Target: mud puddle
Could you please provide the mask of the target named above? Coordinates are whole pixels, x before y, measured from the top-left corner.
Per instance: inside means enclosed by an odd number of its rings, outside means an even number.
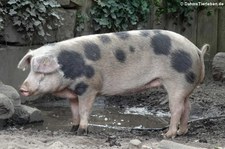
[[[169,124],[169,118],[170,114],[162,111],[156,111],[150,110],[146,107],[129,107],[121,108],[117,106],[110,106],[105,104],[105,99],[98,99],[95,103],[90,117],[89,124],[89,131],[96,133],[96,132],[120,130],[126,130],[134,128],[148,128],[159,129],[164,127]],[[70,131],[72,124],[72,115],[70,109],[69,104],[67,100],[59,100],[57,101],[44,103],[42,102],[34,104],[31,106],[36,107],[42,111],[44,122],[42,123],[29,124],[27,127],[29,127],[40,130],[45,130],[56,131],[61,130],[66,131]]]

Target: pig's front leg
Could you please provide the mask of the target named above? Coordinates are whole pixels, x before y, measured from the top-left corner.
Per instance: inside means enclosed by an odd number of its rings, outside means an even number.
[[[80,121],[79,112],[79,106],[78,97],[74,92],[67,88],[64,88],[66,89],[53,93],[53,95],[63,98],[65,98],[69,99],[70,103],[71,110],[72,114],[73,124],[71,131],[72,132],[76,132],[78,130]]]
[[[94,92],[87,94],[84,96],[79,96],[79,108],[80,122],[79,129],[78,127],[77,135],[87,135],[88,131],[88,122],[89,116],[91,112],[93,103],[95,99],[96,95],[96,93]]]
[[[70,105],[72,114],[73,124],[71,131],[72,132],[77,132],[77,131],[79,127],[80,122],[79,109],[79,105],[78,98],[70,98],[69,101],[70,101]]]

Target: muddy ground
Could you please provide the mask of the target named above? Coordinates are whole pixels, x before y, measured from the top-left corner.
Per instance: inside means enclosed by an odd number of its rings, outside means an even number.
[[[34,127],[18,126],[9,127],[5,130],[0,131],[1,148],[16,148],[20,149],[37,148],[58,148],[62,149],[73,148],[93,148],[127,148],[130,140],[136,138],[140,140],[145,144],[152,146],[164,138],[160,135],[165,131],[163,127],[161,130],[132,130],[128,129],[111,131],[101,131],[90,130],[89,135],[87,136],[75,136],[67,130],[56,130],[52,131],[47,129],[35,129]],[[192,107],[191,116],[188,133],[184,136],[178,136],[173,141],[197,147],[204,147],[208,148],[225,147],[225,82],[216,82],[212,80],[210,72],[208,73],[204,84],[197,88],[191,96],[190,99]],[[138,94],[139,95],[106,97],[105,104],[109,106],[113,105],[122,109],[128,107],[145,107],[157,110],[161,110],[167,112],[169,111],[167,102],[164,102],[167,98],[166,92],[161,88],[157,89],[153,89],[150,91]],[[115,137],[110,140],[111,136]],[[26,103],[32,105],[34,103]]]

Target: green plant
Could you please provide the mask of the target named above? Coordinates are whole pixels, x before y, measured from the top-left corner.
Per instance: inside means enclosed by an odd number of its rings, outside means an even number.
[[[25,38],[30,40],[31,41],[33,36],[36,34],[44,38],[49,35],[45,30],[46,28],[50,30],[55,26],[57,27],[61,25],[61,22],[62,18],[52,9],[61,6],[54,0],[9,0],[6,5],[5,10],[9,15],[10,19],[13,21],[13,25],[16,26],[18,32],[25,32]],[[57,20],[54,22],[53,20],[53,23],[48,21],[48,20],[52,20],[50,19]]]
[[[0,1],[0,31],[3,30],[4,26],[4,21],[3,17],[5,14],[5,10],[3,9],[3,5]]]
[[[82,32],[85,28],[85,23],[91,20],[90,19],[86,14],[85,14],[80,11],[78,11],[76,15],[76,30],[78,34]]]
[[[175,19],[174,24],[178,24],[178,22],[186,23],[189,27],[191,25],[190,21],[194,19],[193,18],[191,14],[193,11],[197,9],[197,7],[195,6],[189,6],[183,5],[183,4],[188,1],[180,0],[154,0],[154,4],[156,8],[156,10],[155,14],[157,18],[156,22],[157,21],[159,21],[159,18],[164,14],[170,15],[170,16]],[[196,3],[200,0],[190,0],[191,2]]]
[[[94,3],[90,11],[91,17],[93,21],[93,26],[94,30],[98,32],[102,30],[112,31],[116,31],[127,30],[137,28],[139,24],[147,21],[147,17],[149,13],[150,9],[149,6],[150,8],[149,0],[94,0]]]

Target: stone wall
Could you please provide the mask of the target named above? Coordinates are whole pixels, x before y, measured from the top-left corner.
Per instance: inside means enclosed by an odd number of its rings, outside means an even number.
[[[31,44],[29,41],[25,40],[22,38],[23,34],[17,32],[15,27],[11,24],[13,24],[11,20],[10,19],[6,19],[4,30],[0,32],[0,37],[1,35],[0,42],[3,43],[18,45],[26,45],[30,44],[34,45],[48,43],[55,42],[71,38],[73,38],[75,34],[76,16],[77,9],[78,9],[82,6],[84,1],[78,0],[56,0],[61,4],[61,8],[57,8],[53,9],[57,12],[57,14],[63,18],[63,22],[62,20],[63,25],[58,28],[54,28],[50,30],[46,28],[45,31],[51,35],[47,37],[47,40],[43,40],[43,37],[37,36],[33,38]],[[51,24],[54,20],[48,20]]]

